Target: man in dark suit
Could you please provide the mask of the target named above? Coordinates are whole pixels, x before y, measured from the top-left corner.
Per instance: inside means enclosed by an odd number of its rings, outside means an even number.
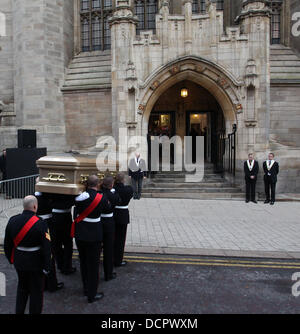
[[[249,154],[248,157],[248,161],[247,159],[244,163],[244,169],[246,185],[246,202],[247,204],[250,200],[254,203],[257,203],[255,196],[256,196],[256,185],[257,177],[259,170],[259,165],[257,161],[254,158],[253,154]]]
[[[142,187],[143,183],[143,179],[145,179],[147,175],[146,161],[143,158],[142,160],[139,152],[135,153],[135,157],[133,158],[129,161],[129,177],[131,178],[132,186],[134,193],[134,199],[138,199],[138,201],[141,197]]]
[[[92,303],[101,299],[104,297],[104,293],[98,293],[99,272],[101,249],[103,238],[103,228],[101,220],[101,213],[109,211],[111,209],[110,204],[105,195],[98,193],[100,180],[96,175],[90,175],[87,180],[87,190],[75,198],[76,217],[72,225],[71,237],[75,236],[76,243],[79,254],[81,275],[83,284],[84,295],[88,297],[88,302]]]
[[[279,165],[274,159],[274,155],[273,153],[269,153],[268,158],[263,164],[264,174],[264,179],[265,189],[266,199],[264,203],[266,204],[271,203],[269,204],[274,205],[275,201],[275,195],[277,179],[277,176],[279,172]],[[271,192],[271,197],[270,194],[270,190]]]
[[[38,205],[37,199],[33,196],[26,196],[23,201],[24,212],[21,214],[11,217],[6,228],[4,244],[5,254],[11,264],[13,263],[16,269],[18,276],[18,283],[16,305],[16,314],[24,314],[28,298],[30,297],[29,314],[40,314],[42,311],[44,283],[44,275],[50,273],[51,257],[50,238],[48,228],[45,221],[36,216]]]

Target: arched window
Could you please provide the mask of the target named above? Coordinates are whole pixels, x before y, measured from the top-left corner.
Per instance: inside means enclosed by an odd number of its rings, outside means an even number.
[[[269,0],[269,4],[271,11],[271,27],[270,32],[271,30],[271,37],[270,35],[271,40],[271,44],[280,44],[281,42],[281,16],[282,4],[282,0]]]
[[[135,0],[135,15],[138,17],[139,21],[137,28],[137,34],[139,34],[141,30],[146,30],[151,29],[155,34],[155,27],[156,29],[155,20],[155,16],[158,11],[158,1],[156,0]]]
[[[80,11],[81,33],[81,48],[82,52],[89,51],[103,50],[110,49],[111,44],[110,37],[110,29],[108,23],[108,19],[112,12],[112,0],[80,0]]]

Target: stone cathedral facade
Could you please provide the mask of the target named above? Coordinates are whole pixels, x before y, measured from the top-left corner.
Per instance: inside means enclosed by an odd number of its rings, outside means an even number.
[[[205,136],[205,159],[214,165],[220,163],[219,140],[234,132],[236,136],[235,149],[236,182],[242,182],[242,161],[246,159],[249,152],[254,152],[260,163],[271,150],[281,165],[279,191],[290,192],[300,191],[300,4],[298,0],[223,0],[0,0],[0,148],[15,147],[17,140],[16,132],[18,128],[37,129],[39,147],[46,146],[49,152],[62,152],[72,150],[93,154],[97,153],[97,142],[101,136],[113,136],[118,140],[118,128],[124,128],[129,136],[143,136],[147,139],[153,135],[178,136],[182,137],[195,134]]]

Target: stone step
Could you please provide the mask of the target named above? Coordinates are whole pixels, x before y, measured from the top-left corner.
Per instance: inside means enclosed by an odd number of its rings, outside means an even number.
[[[87,64],[97,62],[95,63],[102,64],[104,62],[110,62],[111,64],[111,58],[110,56],[107,56],[103,57],[88,57],[74,58],[72,61],[73,64],[79,64],[83,63]]]
[[[192,174],[155,174],[157,175],[150,177],[153,179],[160,179],[158,180],[165,179],[171,179],[169,180],[176,179],[183,179],[187,176],[185,175],[194,175]],[[212,173],[206,172],[208,173],[204,173],[204,177],[206,178],[207,177],[219,179],[222,179],[222,176],[219,174]]]
[[[183,194],[181,193],[173,193],[169,192],[171,193],[142,193],[142,197],[145,198],[160,198],[181,199],[189,199],[210,200],[216,200],[214,199],[223,200],[245,200],[245,196],[244,193],[197,193],[191,192]]]
[[[289,60],[291,61],[285,60],[275,60],[270,62],[271,64],[271,68],[274,67],[276,67],[275,68],[284,66],[289,67],[300,67],[300,59],[298,60]]]
[[[149,182],[157,183],[161,184],[170,183],[174,184],[179,183],[194,183],[192,182],[187,182],[185,181],[185,177],[182,177],[178,178],[161,178],[157,179],[155,178],[151,178]],[[226,179],[217,177],[209,176],[210,177],[205,176],[201,182],[214,183],[226,183],[227,181]]]
[[[64,87],[65,86],[70,86],[70,85],[74,86],[78,86],[95,85],[111,85],[111,79],[109,78],[97,78],[95,79],[90,79],[66,80]]]
[[[98,61],[80,62],[75,62],[73,61],[69,66],[69,68],[73,69],[76,68],[88,68],[92,67],[107,66],[111,66],[111,61],[109,60],[104,60],[100,62]]]
[[[175,188],[171,189],[165,188],[149,188],[144,187],[143,192],[144,193],[183,193],[183,194],[187,193],[191,191],[197,193],[220,193],[218,192],[226,193],[236,193],[241,192],[241,189],[236,188],[232,187],[224,187],[208,188],[196,187],[192,188],[188,187]]]
[[[207,182],[187,183],[161,183],[157,183],[151,182],[144,186],[145,189],[164,188],[172,189],[175,188],[190,188],[188,189],[195,188],[227,188],[232,186],[226,182],[223,183],[219,182]]]
[[[88,79],[106,78],[110,77],[110,72],[94,72],[92,73],[76,73],[68,74],[67,80],[79,80]]]
[[[300,66],[296,67],[288,66],[284,66],[286,67],[271,67],[270,70],[271,73],[300,73]]]
[[[111,66],[105,65],[106,66],[88,67],[70,68],[67,69],[67,75],[73,74],[88,73],[100,73],[105,72],[109,73],[110,76],[111,74]]]

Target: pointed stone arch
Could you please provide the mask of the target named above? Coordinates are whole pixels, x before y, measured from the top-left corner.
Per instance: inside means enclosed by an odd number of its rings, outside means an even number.
[[[141,131],[142,135],[146,135],[148,130],[148,123],[151,111],[159,97],[169,88],[177,83],[185,80],[189,80],[201,86],[209,91],[216,99],[223,111],[227,129],[231,132],[232,124],[237,124],[237,114],[243,111],[240,93],[241,89],[244,85],[243,81],[236,80],[228,71],[220,66],[202,58],[193,56],[195,57],[183,57],[160,68],[147,78],[142,86],[140,86],[140,96],[141,96],[138,113],[141,115]]]

